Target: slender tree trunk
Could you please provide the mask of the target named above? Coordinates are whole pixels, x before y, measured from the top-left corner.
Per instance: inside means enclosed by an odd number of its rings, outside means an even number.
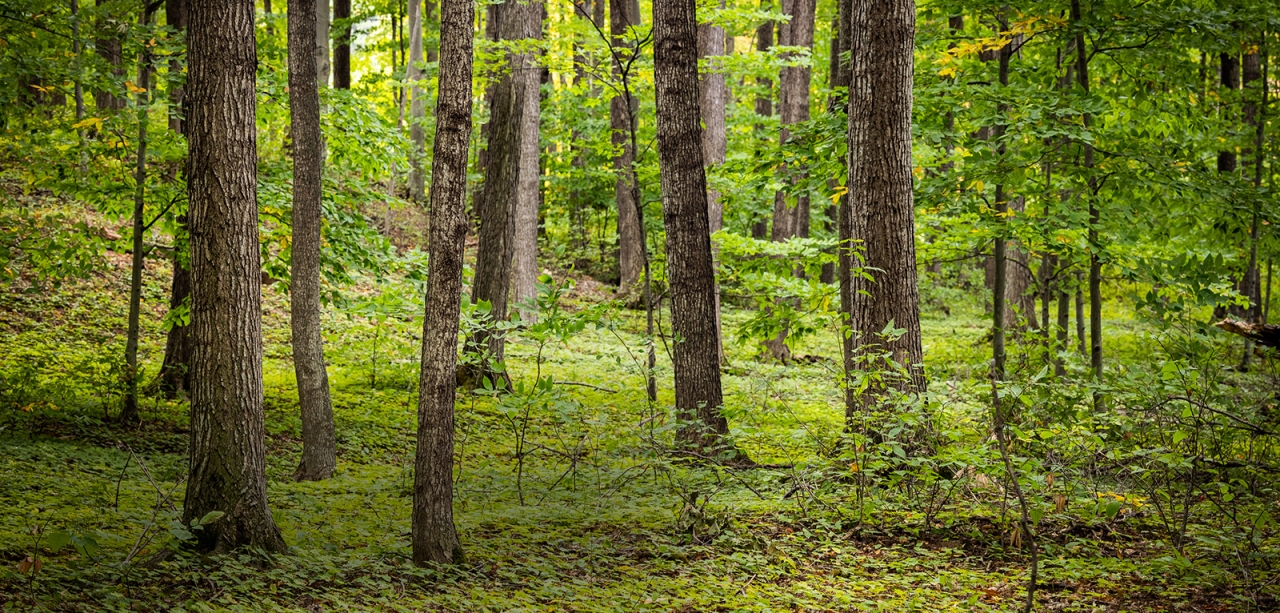
[[[139,55],[138,70],[137,116],[139,125],[135,172],[135,188],[133,218],[129,313],[125,355],[127,386],[120,418],[121,423],[128,424],[138,423],[140,417],[138,406],[138,382],[139,378],[137,353],[139,340],[142,278],[145,261],[144,235],[146,230],[145,212],[146,160],[147,153],[150,70],[151,55],[145,50]],[[151,13],[145,2],[139,22],[143,29],[149,25]]]
[[[1006,330],[1012,316],[1017,317],[1009,308],[1010,296],[1008,280],[1008,215],[1010,202],[1003,183],[995,185],[995,205],[997,232],[993,248],[993,303],[992,307],[993,323],[993,379],[998,382],[1006,380]],[[1009,105],[1002,102],[998,106],[997,114],[999,122],[992,131],[994,138],[998,139],[997,152],[1001,159],[1008,153],[1004,138]],[[998,79],[1002,88],[1007,87],[1012,53],[1012,42],[999,49]],[[999,18],[1004,29],[1003,14]],[[998,397],[992,400],[998,406]]]
[[[164,357],[158,377],[158,390],[171,400],[188,394],[190,389],[190,376],[191,352],[190,325],[181,321],[172,321],[167,334]],[[169,307],[170,312],[190,308],[188,303],[191,289],[189,262],[184,249],[177,248],[173,256],[173,271]],[[179,217],[180,235],[187,234],[186,216]],[[183,236],[180,242],[185,243],[187,239]]]
[[[643,241],[643,230],[635,195],[634,174],[632,170],[634,151],[629,134],[635,127],[635,115],[639,102],[633,97],[629,100],[619,94],[610,100],[610,124],[613,145],[616,152],[613,161],[616,177],[614,194],[617,205],[620,279],[619,292],[627,297],[633,295],[644,268],[646,246]],[[640,24],[639,12],[630,0],[610,0],[610,34],[613,39],[612,44],[624,63],[633,52],[628,34],[629,28]],[[620,75],[621,67],[613,66],[615,76]]]
[[[1102,336],[1102,300],[1100,287],[1101,269],[1099,233],[1100,213],[1097,204],[1098,181],[1092,170],[1094,163],[1094,149],[1091,142],[1083,142],[1083,163],[1088,183],[1088,203],[1089,225],[1088,236],[1089,260],[1090,328],[1090,359],[1093,376],[1100,381],[1103,373]],[[1090,88],[1088,72],[1088,56],[1085,46],[1084,35],[1081,31],[1076,37],[1076,47],[1077,59],[1076,74],[1079,86],[1086,94]],[[1079,25],[1083,20],[1079,0],[1071,0],[1071,19]],[[1092,115],[1084,112],[1082,119],[1086,131],[1092,130]],[[1103,407],[1101,395],[1094,394],[1095,411]]]
[[[190,466],[182,518],[186,524],[216,510],[226,515],[197,532],[198,548],[203,551],[225,551],[244,545],[282,553],[287,548],[268,508],[266,492],[262,363],[260,250],[258,242],[254,3],[250,0],[191,0],[188,46],[189,146],[189,209],[191,240],[193,366],[191,374]]]
[[[1254,166],[1253,187],[1260,190],[1262,184],[1265,130],[1265,113],[1267,106],[1268,92],[1263,55],[1256,50],[1245,55],[1243,63],[1243,86],[1248,91],[1251,83],[1258,83],[1261,88],[1256,102],[1250,101],[1244,108],[1244,123],[1254,130],[1254,148],[1245,152]],[[1249,301],[1247,320],[1257,324],[1261,318],[1261,283],[1258,265],[1258,246],[1260,230],[1260,211],[1255,203],[1252,213],[1249,241],[1250,255],[1244,277],[1241,284]],[[1240,370],[1247,370],[1252,352],[1252,343],[1246,339]]]
[[[698,57],[696,1],[692,0],[669,0],[654,4],[654,73],[657,109],[657,134],[671,304],[672,332],[678,340],[672,347],[677,415],[682,422],[677,437],[684,445],[695,448],[719,448],[728,428],[722,412],[723,402],[720,376],[719,343],[716,326],[715,284],[707,212],[707,192],[701,137],[697,61]]]
[[[754,106],[756,115],[762,118],[771,118],[773,114],[773,83],[771,79],[762,76],[757,79],[757,85],[763,92],[756,98]],[[775,23],[771,21],[766,21],[756,28],[756,51],[762,54],[769,52],[773,46]],[[752,226],[752,234],[753,238],[762,240],[770,236],[769,220],[766,215],[759,215]],[[761,0],[761,9],[767,9],[772,7],[771,0]],[[764,124],[756,124],[756,133],[764,134]]]
[[[845,340],[845,371],[856,369],[867,352],[885,351],[909,373],[900,381],[881,384],[914,391],[925,390],[915,252],[911,152],[911,121],[915,9],[913,0],[888,0],[876,3],[854,2],[851,16],[848,145],[848,213],[841,213],[841,261],[842,301],[849,305],[847,316],[852,332]],[[860,398],[851,386],[846,388],[846,417],[851,423],[859,408],[885,391],[883,387],[868,390]],[[860,244],[865,250],[865,266],[879,270],[872,281],[851,273],[851,249]],[[905,332],[894,341],[876,336],[891,323]]]
[[[80,13],[78,0],[70,0],[71,25],[73,54],[74,88],[74,98],[76,123],[80,123],[84,118],[86,113],[82,80],[83,74],[82,65],[82,44],[80,40]],[[86,133],[85,128],[78,128],[77,133],[78,145],[80,149],[78,153],[79,160],[77,170],[79,177],[83,177],[87,171],[87,153],[84,148]]]
[[[329,87],[331,66],[330,60],[331,26],[330,0],[315,0],[315,43],[315,56],[317,76],[317,80],[321,88]]]
[[[1087,355],[1085,327],[1084,304],[1084,278],[1082,272],[1078,271],[1074,274],[1076,284],[1074,300],[1075,304],[1076,324],[1076,333],[1078,345],[1078,350],[1081,355]]]
[[[408,181],[409,199],[419,204],[425,200],[425,180],[422,170],[422,166],[425,155],[425,136],[423,123],[425,119],[426,95],[418,82],[423,78],[422,65],[423,60],[422,23],[422,0],[408,0],[407,17],[409,33],[409,57],[406,66],[406,78],[410,83],[410,139],[411,143],[410,162],[410,172]]]
[[[1055,352],[1065,352],[1070,350],[1068,329],[1070,324],[1070,295],[1067,289],[1065,271],[1059,271],[1057,283],[1055,283],[1057,295],[1057,306],[1056,313],[1057,317],[1056,342]],[[1055,375],[1061,377],[1066,375],[1065,361],[1060,357],[1055,357]]]
[[[518,182],[513,214],[512,300],[517,306],[528,303],[537,297],[536,282],[539,275],[537,256],[538,227],[540,196],[540,109],[542,69],[538,62],[536,53],[529,53],[524,71],[525,87],[520,118],[520,147],[518,165]],[[541,39],[544,6],[539,3],[530,16],[534,21],[530,28],[535,39]],[[536,315],[536,310],[521,309],[522,318],[529,319]]]
[[[848,63],[844,57],[848,52],[852,0],[838,0],[835,21],[832,27],[831,50],[829,68],[829,89],[831,93],[828,103],[827,113],[847,113],[847,93],[839,93],[839,89],[848,87],[849,78]],[[845,196],[840,196],[836,202],[826,208],[825,230],[838,236],[839,208]],[[820,281],[826,285],[836,281],[836,263],[823,264],[820,274]],[[837,178],[828,179],[828,187],[834,191],[839,184]]]
[[[333,0],[334,21],[341,22],[338,29],[339,34],[335,42],[333,54],[334,87],[338,89],[351,89],[351,45],[352,29],[350,21],[351,17],[351,0]]]
[[[435,145],[433,149],[429,254],[418,411],[418,427],[412,519],[412,549],[414,564],[464,562],[464,556],[452,515],[454,408],[456,389],[457,346],[465,239],[469,227],[465,210],[469,139],[472,127],[472,22],[474,18],[473,2],[446,2],[442,4],[440,46],[441,50]]]
[[[506,321],[512,278],[515,224],[513,217],[517,208],[521,167],[523,127],[528,95],[537,98],[538,69],[532,53],[509,53],[507,58],[510,69],[502,75],[492,89],[488,153],[485,174],[476,269],[471,298],[474,303],[485,301],[492,305],[488,315],[493,323]],[[541,3],[507,0],[495,7],[499,39],[509,41],[532,39],[538,35],[541,18]],[[479,386],[484,378],[509,380],[498,366],[504,361],[505,335],[490,327],[479,331],[468,342],[468,351],[479,353],[483,356],[478,367],[467,369],[463,381],[469,385]]]
[[[290,0],[288,10],[291,17],[288,24],[290,126],[293,143],[293,194],[290,272],[290,314],[294,368],[297,381],[302,428],[303,449],[301,462],[295,474],[297,480],[322,480],[331,477],[336,465],[336,447],[333,414],[323,350],[320,293],[320,258],[322,215],[322,176],[319,84],[311,51],[315,46],[316,29],[312,28],[314,0]]]
[[[111,67],[112,76],[119,79],[124,77],[123,55],[122,44],[117,33],[110,31],[111,27],[105,23],[99,22],[96,27],[101,34],[95,41],[94,48],[98,55],[106,61]],[[111,111],[124,109],[127,104],[126,98],[104,90],[95,90],[94,97],[96,108],[101,111]],[[101,15],[104,5],[109,5],[109,0],[96,0],[95,4]],[[109,18],[103,13],[101,17],[104,21]]]

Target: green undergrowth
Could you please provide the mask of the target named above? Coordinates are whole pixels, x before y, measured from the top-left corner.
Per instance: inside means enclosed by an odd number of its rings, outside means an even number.
[[[414,568],[409,561],[409,521],[421,318],[414,298],[386,297],[380,308],[331,310],[324,320],[339,448],[338,474],[326,482],[296,483],[290,477],[301,453],[285,296],[265,289],[265,377],[269,499],[291,553],[272,557],[252,550],[207,559],[176,546],[191,527],[178,524],[186,465],[186,405],[149,396],[142,402],[144,422],[136,428],[116,424],[124,310],[119,275],[0,296],[0,561],[0,600],[6,610],[99,611],[1021,611],[1030,551],[1016,532],[1017,507],[988,431],[987,326],[980,300],[961,292],[948,296],[948,312],[931,308],[922,317],[931,394],[915,411],[926,416],[933,455],[921,453],[919,440],[886,427],[887,442],[843,438],[843,392],[839,389],[837,336],[831,326],[798,342],[790,365],[763,361],[757,343],[739,341],[733,330],[749,313],[726,312],[725,397],[735,444],[759,465],[744,469],[687,460],[670,452],[671,369],[663,341],[658,342],[659,399],[650,405],[644,398],[642,313],[598,306],[584,291],[563,296],[568,318],[597,309],[573,334],[539,345],[531,333],[513,331],[507,364],[518,389],[511,394],[461,394],[458,399],[455,510],[468,562],[458,567]],[[1037,383],[1045,359],[1027,338],[1011,356],[1019,388],[1006,394],[1026,412],[1014,457],[1034,509],[1040,550],[1039,609],[1058,611],[1248,611],[1275,606],[1275,529],[1266,510],[1278,497],[1255,473],[1201,475],[1187,492],[1116,467],[1160,452],[1154,444],[1118,453],[1113,443],[1145,436],[1126,417],[1089,415],[1083,362],[1071,356],[1067,382]],[[1121,378],[1162,372],[1151,361],[1152,329],[1110,303],[1107,345]],[[149,269],[142,357],[152,375],[163,352],[164,266]],[[1192,502],[1180,548],[1154,504],[1166,489]],[[1255,375],[1224,382],[1243,398],[1267,382]],[[1109,393],[1119,405],[1132,393],[1116,385]],[[366,305],[380,300],[378,287],[369,286]],[[921,428],[904,417],[897,430]]]

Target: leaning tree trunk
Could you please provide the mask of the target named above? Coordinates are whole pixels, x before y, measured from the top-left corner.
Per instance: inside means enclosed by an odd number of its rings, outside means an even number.
[[[414,202],[422,202],[425,196],[425,179],[422,171],[425,143],[425,136],[423,123],[425,119],[426,95],[418,82],[423,78],[422,63],[423,59],[422,22],[422,0],[408,0],[407,17],[409,32],[409,58],[406,67],[406,80],[410,82],[411,101],[410,106],[410,172],[408,180],[409,198]]]
[[[629,297],[634,292],[644,268],[645,252],[640,216],[634,196],[633,173],[634,152],[631,145],[630,132],[635,127],[638,104],[634,96],[629,100],[621,93],[610,100],[610,125],[612,140],[616,153],[613,160],[616,176],[614,193],[617,206],[620,280],[618,292]],[[633,0],[610,0],[610,32],[613,46],[623,63],[629,59],[632,52],[628,35],[629,28],[640,24],[639,12]],[[619,76],[621,68],[614,63],[614,75]]]
[[[535,59],[531,53],[510,53],[507,57],[510,70],[503,73],[492,89],[489,142],[480,215],[480,226],[476,268],[471,298],[474,303],[485,301],[490,304],[490,323],[496,324],[507,320],[514,246],[514,224],[512,219],[519,193],[523,124],[527,96],[537,96],[538,72]],[[461,380],[468,385],[480,385],[484,379],[509,381],[499,366],[504,359],[505,335],[490,325],[476,332],[468,341],[467,351],[480,354],[479,362],[469,365]],[[507,0],[496,5],[499,40],[514,41],[535,38],[541,19],[541,3]]]
[[[911,152],[911,123],[914,27],[915,17],[913,0],[889,0],[868,5],[856,1],[851,12],[849,110],[848,204],[841,216],[841,262],[842,300],[849,305],[847,316],[852,332],[845,341],[845,368],[856,369],[869,352],[885,351],[907,370],[907,376],[896,382],[889,381],[858,396],[856,389],[846,389],[846,417],[850,422],[864,404],[884,392],[887,385],[913,391],[924,390],[914,234]],[[850,251],[855,243],[865,247],[865,267],[879,270],[871,281],[853,274]],[[904,331],[895,341],[876,336],[891,323]]]
[[[457,346],[465,241],[468,225],[465,209],[469,139],[471,133],[472,77],[472,23],[475,4],[468,2],[443,2],[441,15],[440,64],[435,145],[433,149],[429,254],[418,411],[418,426],[412,518],[412,553],[414,564],[462,562],[464,557],[452,515],[454,405],[456,389]]]
[[[333,50],[333,84],[336,89],[351,89],[351,44],[352,28],[350,23],[351,13],[351,0],[333,0],[333,12],[334,20],[343,22],[338,30],[339,34]]]
[[[790,126],[809,121],[809,92],[811,73],[809,66],[786,66],[780,71],[779,104],[781,127],[779,139],[783,147],[791,137]],[[771,240],[780,243],[795,237],[805,238],[809,236],[810,201],[807,194],[796,195],[794,206],[784,190],[775,193]],[[791,19],[779,25],[778,45],[812,48],[813,42],[816,4],[814,0],[783,0],[782,9]],[[782,328],[776,337],[764,343],[774,359],[786,362],[790,360],[791,353],[786,341],[789,331],[789,322],[783,322]],[[782,181],[793,185],[799,182],[806,170],[796,167],[784,167],[781,171]],[[794,61],[796,53],[786,53],[785,57]]]
[[[525,91],[519,123],[520,137],[517,191],[513,209],[512,284],[512,302],[519,306],[536,299],[536,283],[539,273],[537,261],[537,247],[540,192],[540,88],[542,72],[535,53],[531,53],[526,60],[526,67],[523,74]],[[531,18],[536,21],[532,26],[533,38],[541,38],[542,12],[540,3]],[[536,314],[536,310],[521,308],[521,316],[527,320]]]
[[[188,524],[218,510],[226,515],[197,532],[198,548],[203,551],[226,551],[243,545],[279,552],[287,548],[269,510],[266,496],[261,317],[261,270],[258,238],[254,6],[252,0],[191,0],[188,46],[189,146],[189,210],[192,287],[191,320],[193,344],[189,468],[182,521]]]
[[[677,436],[682,443],[693,448],[719,448],[719,438],[727,433],[727,423],[721,412],[723,403],[719,365],[714,278],[707,211],[707,195],[700,126],[696,1],[692,0],[666,0],[654,4],[654,73],[657,109],[657,134],[671,304],[672,332],[678,339],[673,348],[676,412],[682,422]]]
[[[290,314],[294,366],[297,383],[302,426],[302,459],[294,477],[299,480],[322,480],[331,477],[336,466],[336,447],[333,413],[323,351],[320,296],[320,259],[322,212],[322,146],[319,91],[316,69],[310,50],[314,48],[316,31],[312,26],[315,0],[290,0],[288,10],[293,19],[288,22],[290,126],[293,143],[293,193],[290,274]]]

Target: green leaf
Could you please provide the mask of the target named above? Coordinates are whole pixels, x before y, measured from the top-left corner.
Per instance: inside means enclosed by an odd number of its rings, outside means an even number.
[[[200,525],[208,525],[215,522],[225,515],[225,513],[220,511],[210,511],[200,518],[197,523]]]
[[[48,546],[51,552],[55,553],[71,541],[71,535],[68,531],[60,530],[51,533],[48,537]]]

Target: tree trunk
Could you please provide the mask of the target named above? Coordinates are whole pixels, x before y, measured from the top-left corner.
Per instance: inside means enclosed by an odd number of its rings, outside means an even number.
[[[172,400],[188,394],[190,389],[190,359],[191,351],[190,326],[177,321],[172,321],[167,334],[164,357],[157,380],[159,391],[167,398]],[[190,273],[186,256],[175,249],[173,260],[173,272],[169,308],[170,312],[187,308],[190,292]],[[186,224],[184,215],[179,222],[185,232]]]
[[[293,18],[288,21],[290,127],[293,144],[293,180],[292,237],[290,255],[290,316],[294,365],[301,413],[303,448],[301,462],[294,475],[297,480],[322,480],[331,477],[336,465],[336,447],[333,414],[323,350],[320,295],[320,258],[322,215],[322,175],[319,85],[311,51],[315,46],[316,29],[312,28],[314,0],[290,0],[288,11]]]
[[[713,59],[708,61],[707,70],[700,78],[700,109],[704,126],[701,143],[706,168],[724,164],[727,150],[726,110],[729,102],[726,81],[721,60]],[[726,40],[724,28],[705,23],[698,26],[698,49],[700,58],[717,58],[726,55]],[[709,187],[707,193],[707,203],[709,231],[713,234],[722,228],[724,208],[720,192]],[[720,292],[717,282],[715,289],[716,339],[721,340]],[[713,271],[715,270],[718,251],[713,241]],[[722,362],[725,358],[722,345],[716,351]],[[724,9],[724,1],[720,0],[720,8]]]
[[[530,53],[525,61],[526,67],[522,76],[525,80],[520,123],[520,147],[518,165],[518,182],[513,214],[512,303],[523,306],[536,298],[536,282],[540,272],[537,261],[538,224],[540,197],[540,107],[542,70],[538,62],[536,53]],[[542,5],[538,4],[530,18],[535,21],[531,26],[532,38],[541,39],[543,15]],[[521,318],[530,319],[536,315],[536,310],[521,309]]]
[[[757,96],[754,106],[756,115],[763,118],[771,118],[773,113],[773,100],[772,96],[773,84],[771,79],[762,76],[757,79],[757,86],[763,90],[762,94]],[[766,21],[756,28],[756,51],[762,54],[766,53],[773,47],[774,31],[774,21]],[[767,215],[759,215],[752,226],[752,237],[760,241],[770,236],[769,221]],[[761,0],[761,9],[771,8],[771,0]],[[764,128],[763,124],[756,124],[756,133],[764,133]]]
[[[1220,84],[1223,90],[1237,90],[1240,86],[1240,63],[1238,57],[1233,53],[1224,52],[1220,56]],[[1235,173],[1238,165],[1237,155],[1232,148],[1218,152],[1217,167],[1219,173]],[[1229,108],[1224,104],[1223,109],[1224,116],[1229,114]]]
[[[672,356],[675,378],[675,405],[678,419],[682,421],[677,436],[684,445],[694,448],[719,448],[721,437],[729,432],[723,415],[716,321],[715,288],[707,210],[707,194],[700,125],[696,2],[692,0],[668,0],[654,4],[654,73],[657,109],[657,134],[671,304],[672,333],[677,337]]]
[[[337,38],[333,53],[333,69],[334,73],[333,82],[334,87],[338,89],[351,89],[351,43],[352,29],[350,21],[351,15],[351,0],[333,0],[333,6],[334,20],[342,22],[338,29],[339,34]]]
[[[182,66],[181,59],[174,58],[169,61],[169,129],[179,134],[185,133],[182,126],[184,114],[183,105]],[[186,0],[166,0],[165,7],[167,25],[180,33],[186,31],[187,13]]]
[[[1097,179],[1092,170],[1094,163],[1094,149],[1091,142],[1083,142],[1083,163],[1088,184],[1088,203],[1089,225],[1087,241],[1089,247],[1090,343],[1090,359],[1093,376],[1100,381],[1103,375],[1102,342],[1102,299],[1100,291],[1101,271],[1099,232],[1100,214],[1097,204]],[[1076,74],[1079,86],[1087,94],[1090,87],[1088,72],[1088,55],[1085,48],[1084,33],[1076,34],[1076,47],[1077,59]],[[1078,24],[1082,21],[1079,0],[1071,0],[1071,20]],[[1082,119],[1085,131],[1092,129],[1092,115],[1084,112]],[[1094,410],[1103,408],[1101,395],[1094,394]]]
[[[633,165],[634,153],[630,140],[630,131],[635,127],[638,102],[633,96],[629,101],[622,94],[612,97],[610,104],[610,124],[613,145],[617,153],[613,160],[616,176],[614,191],[618,217],[619,267],[620,273],[619,292],[629,296],[634,292],[644,268],[645,248],[642,237],[641,221],[635,198]],[[633,6],[632,0],[610,0],[610,33],[613,39],[612,44],[623,62],[628,61],[632,52],[628,32],[629,28],[640,24],[639,10]],[[615,64],[613,73],[618,77],[622,69]]]
[[[145,193],[146,179],[147,133],[150,80],[150,54],[144,49],[138,60],[138,84],[140,88],[137,94],[138,137],[135,172],[135,192],[132,225],[132,246],[129,309],[125,356],[127,384],[120,420],[124,424],[138,423],[140,417],[138,406],[138,384],[139,376],[137,354],[139,338],[142,280],[145,258],[144,236],[145,232]],[[145,28],[149,24],[151,13],[144,4],[140,25]]]
[[[266,493],[262,364],[260,248],[258,242],[254,3],[250,0],[191,0],[188,44],[189,98],[189,208],[191,243],[193,368],[191,374],[190,468],[185,494],[183,521],[188,524],[215,510],[226,515],[197,532],[198,548],[203,551],[225,551],[244,545],[282,553],[287,547],[269,512]]]
[[[428,274],[422,348],[412,523],[412,553],[415,564],[461,562],[465,560],[452,515],[454,408],[456,389],[457,348],[465,241],[468,225],[465,208],[469,139],[472,127],[472,25],[475,5],[470,2],[446,2],[442,4],[440,45],[441,50],[435,145],[433,149]]]
[[[1076,334],[1078,346],[1078,352],[1082,355],[1087,355],[1086,342],[1084,308],[1084,284],[1083,273],[1077,271],[1074,276],[1076,285],[1074,298],[1076,319]]]
[[[884,385],[912,391],[924,391],[914,232],[911,151],[911,119],[915,12],[913,0],[888,0],[870,5],[856,1],[851,11],[848,146],[848,204],[841,216],[841,264],[842,302],[848,305],[847,316],[853,334],[846,337],[844,348],[846,372],[855,369],[867,351],[885,351],[909,373],[899,381],[887,381],[859,397],[853,387],[846,388],[846,418],[851,422],[860,407],[885,391]],[[883,271],[874,273],[874,281],[851,274],[853,244],[865,248],[865,266]],[[893,341],[876,336],[891,323],[905,332]]]
[[[485,301],[490,304],[489,318],[493,324],[507,320],[512,274],[515,223],[513,219],[519,194],[524,119],[529,96],[537,98],[538,68],[532,53],[511,53],[506,56],[510,70],[503,73],[492,89],[488,152],[480,214],[480,232],[474,281],[471,298],[474,303]],[[480,362],[475,368],[469,366],[462,380],[468,385],[479,386],[484,378],[508,380],[499,367],[504,358],[505,335],[490,328],[477,331],[468,342],[468,351],[482,354]],[[507,0],[495,7],[499,40],[515,41],[536,38],[541,20],[541,3]]]
[[[847,90],[849,78],[848,62],[842,57],[848,52],[851,5],[851,0],[838,0],[835,21],[832,26],[831,51],[829,61],[829,89],[831,93],[828,102],[827,113],[847,113]],[[825,230],[838,236],[839,206],[845,196],[840,196],[834,203],[826,207],[824,225]],[[835,283],[836,277],[836,263],[823,264],[820,274],[820,282],[827,284]],[[828,179],[828,187],[834,191],[839,184],[837,178]],[[846,93],[840,93],[839,88],[846,88]]]
[[[105,23],[99,22],[96,27],[103,34],[95,40],[94,47],[98,55],[111,65],[112,76],[119,79],[124,77],[123,56],[122,44],[118,33],[108,31],[112,28]],[[124,109],[128,103],[124,96],[118,96],[109,91],[95,90],[94,97],[96,108],[101,111],[111,111]],[[110,19],[102,10],[102,6],[110,4],[109,0],[96,0],[95,6],[99,8],[100,18],[105,21]]]
[[[330,55],[331,33],[331,18],[329,0],[315,0],[315,55],[317,80],[321,88],[329,87],[331,70]]]
[[[1010,237],[1005,255],[1008,259],[1006,270],[1005,306],[1006,310],[1005,319],[1007,328],[1015,328],[1021,331],[1039,329],[1039,324],[1037,319],[1034,289],[1035,285],[1034,274],[1031,268],[1030,255],[1019,240]],[[1015,216],[1025,213],[1025,196],[1011,197],[1006,193],[1007,207]]]
[[[425,119],[426,95],[418,82],[423,78],[422,65],[423,60],[422,21],[422,0],[408,0],[407,17],[409,33],[409,58],[406,67],[406,78],[410,83],[411,100],[410,107],[410,172],[408,181],[409,199],[416,203],[422,203],[425,197],[425,179],[422,171],[423,159],[425,155],[425,136],[423,123]]]
[[[1261,85],[1258,98],[1248,101],[1244,108],[1244,121],[1246,126],[1254,129],[1254,148],[1244,150],[1248,162],[1252,162],[1254,167],[1253,185],[1256,190],[1262,187],[1265,125],[1264,117],[1268,100],[1268,87],[1263,70],[1265,61],[1258,51],[1254,50],[1243,57],[1243,88],[1248,91],[1252,82]],[[1246,316],[1249,323],[1259,323],[1262,311],[1260,273],[1258,265],[1258,247],[1260,228],[1260,212],[1255,204],[1252,214],[1249,239],[1249,261],[1241,285],[1250,302]],[[1240,370],[1247,370],[1252,352],[1251,342],[1246,339]],[[1266,48],[1260,45],[1264,53]]]

